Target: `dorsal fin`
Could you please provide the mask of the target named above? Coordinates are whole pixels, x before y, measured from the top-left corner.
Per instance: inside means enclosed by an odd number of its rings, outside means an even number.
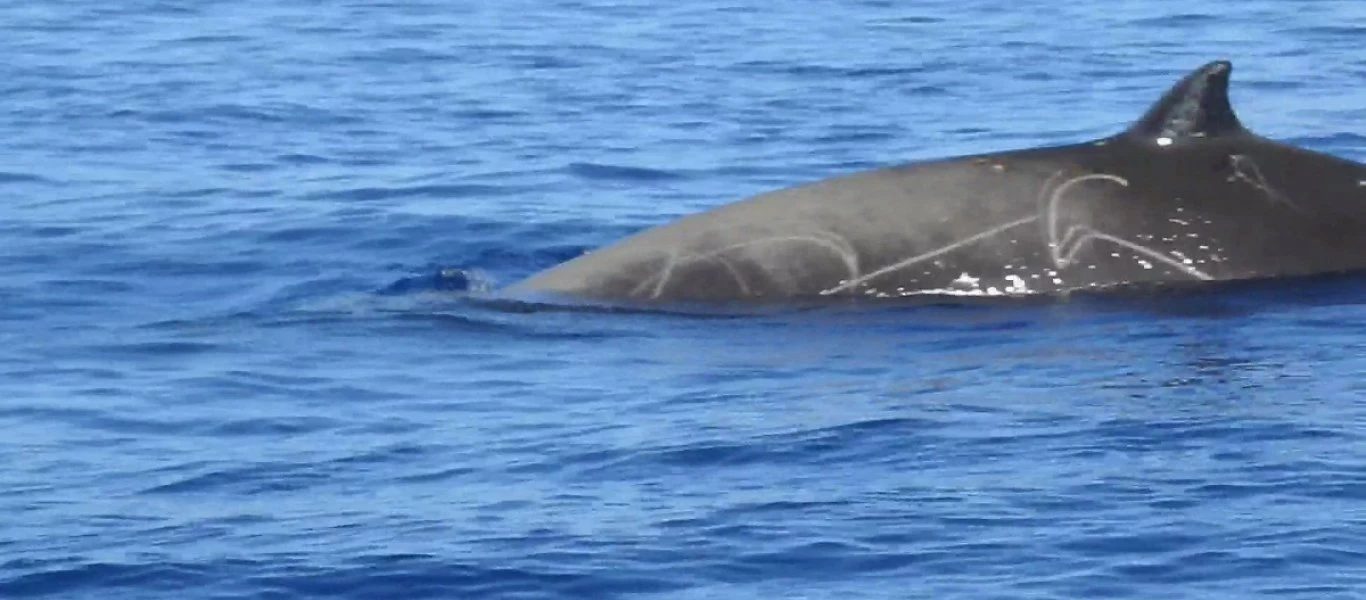
[[[1191,72],[1170,88],[1126,133],[1143,138],[1161,145],[1171,145],[1190,138],[1202,138],[1239,133],[1245,131],[1229,101],[1228,88],[1232,64],[1225,60],[1211,62]]]

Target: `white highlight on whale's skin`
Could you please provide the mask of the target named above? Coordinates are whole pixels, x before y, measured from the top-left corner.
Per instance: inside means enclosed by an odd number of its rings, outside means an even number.
[[[1017,275],[1012,274],[1005,276],[1005,279],[1011,283],[1005,290],[1006,293],[1011,294],[1026,294],[1030,292],[1029,288],[1023,278]]]
[[[978,287],[981,278],[971,276],[968,272],[963,272],[959,277],[952,282],[953,285],[967,286],[972,287]]]

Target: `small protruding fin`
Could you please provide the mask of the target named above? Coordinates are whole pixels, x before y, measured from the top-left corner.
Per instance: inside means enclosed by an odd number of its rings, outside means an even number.
[[[1221,60],[1211,62],[1195,70],[1180,80],[1135,123],[1126,133],[1151,140],[1161,145],[1168,145],[1192,138],[1205,138],[1244,132],[1243,128],[1229,101],[1228,88],[1232,65],[1230,61]]]

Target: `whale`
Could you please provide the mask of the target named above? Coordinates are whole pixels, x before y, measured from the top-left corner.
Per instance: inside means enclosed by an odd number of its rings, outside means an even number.
[[[820,302],[868,299],[891,300],[936,295],[1003,297],[1062,296],[1074,293],[1348,273],[1366,269],[1366,167],[1357,162],[1270,139],[1246,129],[1230,102],[1231,61],[1216,59],[1182,76],[1126,128],[1111,135],[1065,144],[932,159],[839,175],[760,194],[641,231],[548,268],[504,288],[505,293],[533,297],[636,304]]]

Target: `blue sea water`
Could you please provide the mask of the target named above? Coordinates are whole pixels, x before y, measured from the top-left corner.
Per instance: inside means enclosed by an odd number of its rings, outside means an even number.
[[[0,598],[683,598],[1366,598],[1366,284],[1356,280],[1298,282],[1131,302],[1096,299],[1023,306],[929,306],[731,316],[593,312],[483,302],[483,293],[639,229],[775,187],[906,160],[1089,139],[1124,128],[1184,72],[1216,57],[1235,61],[1233,98],[1245,123],[1263,134],[1348,158],[1366,160],[1366,4],[1354,0],[1062,3],[697,0],[509,0],[498,2],[213,2],[61,0],[0,5],[0,518]]]

